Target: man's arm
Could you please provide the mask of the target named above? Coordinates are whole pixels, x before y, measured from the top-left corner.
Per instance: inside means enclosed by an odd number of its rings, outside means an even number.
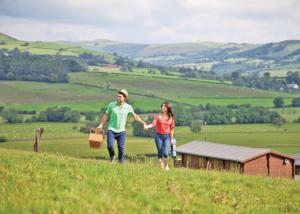
[[[144,129],[147,125],[140,117],[139,115],[138,117],[138,115],[134,113],[133,115],[135,120],[142,124],[144,127]]]
[[[100,123],[98,127],[97,128],[103,129],[103,128],[105,125],[108,119],[108,114],[107,113],[103,113],[105,114],[103,115]]]

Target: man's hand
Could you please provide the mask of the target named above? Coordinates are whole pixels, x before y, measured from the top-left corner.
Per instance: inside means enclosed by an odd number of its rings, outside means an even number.
[[[144,130],[146,130],[147,132],[148,128],[148,127],[146,123],[144,123],[143,126]]]
[[[103,128],[101,123],[97,128],[97,129],[101,129],[102,131]]]

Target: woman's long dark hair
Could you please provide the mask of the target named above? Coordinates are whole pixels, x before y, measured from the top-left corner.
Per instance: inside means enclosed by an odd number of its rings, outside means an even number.
[[[167,113],[169,117],[170,120],[171,116],[173,120],[174,119],[174,115],[173,111],[172,106],[169,102],[165,102],[161,104],[161,109],[164,104],[167,109]]]

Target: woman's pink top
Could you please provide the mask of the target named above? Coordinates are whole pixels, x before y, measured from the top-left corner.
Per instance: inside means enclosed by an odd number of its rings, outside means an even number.
[[[154,126],[156,126],[156,132],[159,134],[170,134],[172,129],[174,129],[174,118],[172,117],[169,119],[165,119],[161,117],[161,119],[159,118],[160,114],[156,114],[154,117],[153,122],[151,124]]]

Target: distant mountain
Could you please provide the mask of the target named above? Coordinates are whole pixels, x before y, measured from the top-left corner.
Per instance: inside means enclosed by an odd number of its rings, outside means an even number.
[[[180,66],[196,68],[208,72],[213,71],[218,73],[223,72],[256,72],[258,73],[269,72],[273,75],[283,76],[289,71],[300,71],[300,40],[289,40],[273,43],[262,44],[236,43],[223,43],[209,42],[187,43],[161,44],[146,44],[130,43],[101,39],[90,41],[81,41],[77,42],[73,41],[41,42],[29,42],[18,40],[4,34],[0,34],[0,48],[12,49],[16,47],[23,51],[27,51],[38,54],[52,54],[77,55],[81,53],[88,52],[105,55],[106,58],[112,60],[112,52],[122,56],[126,56],[132,59],[145,61],[153,64],[167,66]]]
[[[79,46],[87,49],[119,54],[137,60],[141,60],[158,65],[177,66],[195,66],[203,70],[212,71],[210,70],[227,72],[238,71],[263,71],[284,70],[285,73],[288,69],[295,70],[300,70],[300,40],[290,40],[273,43],[262,44],[234,43],[222,43],[210,42],[188,43],[162,44],[145,44],[129,43],[98,39],[100,40],[77,42],[65,42],[63,43]]]

